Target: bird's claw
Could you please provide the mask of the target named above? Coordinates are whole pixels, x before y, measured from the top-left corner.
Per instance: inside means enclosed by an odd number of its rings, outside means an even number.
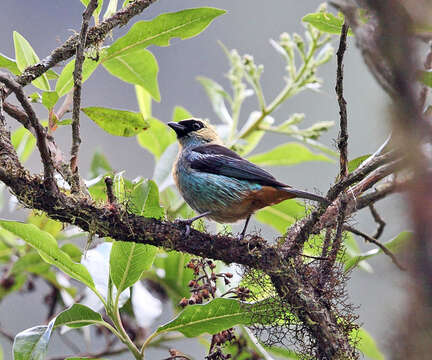
[[[175,222],[177,224],[184,225],[186,229],[185,234],[184,236],[187,237],[191,234],[190,233],[192,221],[190,221],[190,219],[185,220],[183,219],[176,219]]]

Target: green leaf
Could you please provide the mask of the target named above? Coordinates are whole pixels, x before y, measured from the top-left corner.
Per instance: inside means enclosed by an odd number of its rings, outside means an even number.
[[[148,150],[154,155],[156,159],[159,159],[168,146],[176,141],[176,136],[174,132],[165,124],[159,120],[155,118],[148,118],[149,127],[146,131],[142,132],[137,135],[137,140],[140,146]]]
[[[356,348],[362,352],[364,356],[366,356],[371,359],[376,360],[384,360],[385,358],[383,354],[378,347],[375,341],[372,337],[364,328],[361,328],[352,332],[351,337],[354,341]]]
[[[21,162],[24,163],[32,153],[34,151],[36,144],[36,140],[34,136],[25,128],[21,126],[11,134],[11,141],[18,155]]]
[[[62,244],[61,249],[62,251],[69,255],[72,260],[78,263],[81,261],[82,253],[80,249],[75,244],[69,243],[67,243],[63,245]]]
[[[48,345],[53,327],[54,322],[52,320],[48,326],[38,326],[30,328],[21,332],[16,335],[14,341],[13,346],[13,350],[14,360],[44,360],[46,356],[47,350]]]
[[[135,86],[135,91],[140,111],[143,116],[146,120],[152,116],[152,102],[150,94],[142,87],[138,85]]]
[[[158,188],[155,182],[151,180],[148,180],[143,183],[136,184],[133,189],[131,195],[131,204],[136,211],[137,214],[143,216],[151,218],[159,219],[163,218],[165,214],[164,209],[160,205]]]
[[[105,13],[103,16],[103,19],[109,18],[110,17],[117,11],[118,1],[119,0],[110,0]]]
[[[261,140],[265,133],[265,131],[260,130],[256,129],[258,130],[253,131],[248,135],[242,138],[247,143],[245,145],[241,144],[238,148],[236,143],[236,150],[240,155],[244,156],[250,153],[258,144]],[[242,129],[247,129],[251,127],[257,120],[261,116],[261,112],[253,111],[250,115],[247,121],[244,125]],[[262,121],[262,126],[268,126],[274,124],[274,118],[270,116],[266,116]],[[242,130],[239,132],[241,133],[244,131]]]
[[[297,143],[287,143],[276,147],[268,152],[255,155],[251,156],[248,160],[256,164],[264,166],[289,165],[292,165],[304,162],[315,161],[334,162],[326,156],[322,154],[316,154],[310,151],[308,148],[301,144]]]
[[[267,346],[263,345],[264,349],[270,353],[274,355],[279,357],[283,357],[283,359],[296,360],[304,359],[304,357],[299,355],[294,351],[287,348],[280,347],[276,346]],[[312,359],[313,358],[309,359],[312,360]]]
[[[292,225],[297,220],[305,216],[305,207],[295,200],[294,199],[290,199],[275,205],[266,207],[258,211],[255,216],[257,220],[263,223],[271,226],[277,230],[282,234],[286,232],[288,227]]]
[[[157,250],[157,248],[150,245],[139,244],[131,242],[114,241],[110,256],[110,275],[113,282],[117,288],[119,293],[133,285],[137,281],[139,280],[143,272],[149,269],[153,263]]]
[[[193,279],[193,270],[186,267],[191,258],[188,254],[175,251],[170,251],[162,257],[156,258],[155,265],[159,268],[163,269],[165,273],[163,277],[158,277],[158,280],[163,286],[172,300],[174,304],[178,304],[182,297],[190,297],[190,289],[188,285],[189,281]]]
[[[78,304],[73,304],[71,307],[65,310],[58,315],[55,320],[54,327],[57,327],[65,325],[72,328],[77,328],[103,322],[102,316],[96,312],[84,305]]]
[[[344,20],[343,16],[337,17],[331,13],[325,12],[314,13],[308,14],[302,18],[302,21],[310,24],[314,27],[323,32],[334,34],[341,34],[341,31]],[[350,36],[354,35],[352,31],[349,28],[348,35]]]
[[[365,154],[367,155],[360,156],[348,162],[348,172],[350,173],[357,169],[363,161],[364,161],[372,155],[370,154]]]
[[[15,60],[8,57],[0,53],[0,68],[5,68],[15,75],[19,75],[21,73],[19,69]]]
[[[50,265],[43,261],[40,255],[36,251],[32,251],[20,257],[13,265],[11,271],[12,274],[19,274],[25,271],[32,273],[38,274],[43,273],[49,270]]]
[[[21,238],[37,250],[44,260],[50,264],[54,265],[70,276],[80,281],[92,289],[94,289],[94,284],[92,279],[86,268],[80,264],[74,263],[68,255],[59,249],[56,241],[52,235],[47,232],[38,229],[35,225],[6,220],[0,220],[0,226]]]
[[[39,58],[27,40],[21,35],[14,30],[13,35],[15,50],[15,55],[18,68],[22,73],[25,69],[30,66],[39,63],[40,59]],[[40,89],[46,91],[50,91],[50,86],[46,74],[43,74],[32,82],[33,85]]]
[[[61,222],[54,220],[50,218],[44,213],[41,213],[31,212],[27,220],[27,222],[36,226],[41,230],[45,231],[49,233],[54,237],[56,238],[59,234],[63,228],[63,224]]]
[[[227,98],[229,99],[229,96],[223,88],[223,87],[211,79],[204,77],[198,77],[197,79],[201,84],[204,88],[211,102],[213,110],[222,122],[226,124],[231,125],[232,123],[232,119],[226,107],[224,99]]]
[[[133,136],[148,128],[149,124],[143,118],[142,114],[128,111],[97,107],[87,107],[87,108],[80,109],[92,120],[104,130],[112,135],[128,137]]]
[[[104,154],[98,151],[96,151],[93,156],[90,167],[90,176],[91,178],[95,178],[100,175],[112,171],[112,168]]]
[[[49,110],[53,109],[59,98],[59,97],[56,91],[48,91],[42,93],[42,104]]]
[[[157,333],[162,333],[172,331],[179,331],[187,337],[195,337],[204,333],[215,334],[221,331],[232,327],[239,324],[248,325],[252,324],[252,314],[250,310],[251,305],[234,299],[221,298],[217,298],[203,305],[194,305],[186,307],[175,319],[164,325],[158,328]]]
[[[95,151],[93,155],[92,161],[90,165],[90,178],[94,178],[102,174],[105,174],[112,171],[112,168],[107,159],[106,156],[99,151]]]
[[[393,253],[397,253],[401,251],[408,241],[409,242],[411,240],[413,235],[412,232],[404,231],[390,241],[383,243],[384,246]],[[382,249],[376,248],[362,254],[355,256],[348,260],[345,264],[345,272],[349,271],[356,266],[362,261],[381,253],[382,253]]]
[[[173,114],[172,121],[176,122],[180,122],[179,121],[192,118],[193,116],[189,111],[184,108],[180,106],[176,106],[174,109]]]
[[[56,72],[51,69],[49,69],[46,71],[47,79],[50,80],[54,80],[59,78],[59,76]]]
[[[163,154],[161,156],[159,160],[156,164],[153,176],[154,181],[155,181],[159,188],[159,191],[163,191],[169,186],[173,184],[171,177],[172,168],[175,161],[176,160],[179,147],[177,141],[167,147]]]
[[[103,61],[125,54],[129,52],[133,52],[137,49],[142,49],[150,45],[164,46],[168,46],[171,38],[177,37],[183,40],[195,36],[205,29],[214,18],[226,12],[223,10],[212,8],[198,8],[179,11],[180,12],[162,14],[150,21],[139,21],[134,24],[127,34],[116,41],[108,48],[104,56]]]
[[[63,69],[56,83],[56,87],[55,89],[59,97],[63,96],[73,89],[74,84],[73,79],[73,74],[75,66],[75,60],[71,60]],[[82,70],[82,84],[86,81],[96,69],[100,62],[94,60],[90,58],[86,57],[83,63]]]
[[[153,54],[149,51],[145,49],[137,49],[132,52],[128,52],[111,57],[106,59],[102,59],[104,67],[113,75],[126,82],[141,86],[149,92],[156,101],[160,101],[160,95],[157,78],[158,70],[158,64]]]

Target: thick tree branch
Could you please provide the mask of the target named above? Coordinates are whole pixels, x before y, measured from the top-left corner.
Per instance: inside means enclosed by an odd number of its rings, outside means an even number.
[[[85,44],[85,48],[101,43],[105,38],[115,27],[125,25],[133,17],[139,14],[157,0],[137,0],[131,2],[129,6],[117,12],[113,15],[96,26],[90,28],[87,35],[87,39]],[[70,58],[75,55],[78,43],[79,43],[79,35],[72,35],[67,41],[57,48],[47,57],[40,62],[25,69],[22,75],[18,76],[16,81],[23,86],[28,84],[43,74],[57,64]]]

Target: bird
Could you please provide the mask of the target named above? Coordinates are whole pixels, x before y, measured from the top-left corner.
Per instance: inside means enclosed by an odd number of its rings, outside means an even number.
[[[222,223],[232,223],[244,219],[245,223],[239,238],[243,239],[252,214],[262,208],[279,203],[287,199],[302,198],[324,203],[329,203],[327,199],[318,195],[297,189],[278,181],[272,174],[243,158],[235,152],[224,146],[216,131],[207,121],[192,118],[176,122],[168,122],[168,126],[175,131],[179,145],[179,151],[172,170],[173,179],[181,195],[185,201],[198,215],[189,219],[178,220],[186,226],[186,236],[190,235],[190,225],[196,220],[203,217]]]

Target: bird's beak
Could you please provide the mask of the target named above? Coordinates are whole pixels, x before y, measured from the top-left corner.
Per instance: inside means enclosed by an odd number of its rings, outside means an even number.
[[[178,138],[182,137],[182,136],[186,135],[186,128],[185,126],[175,122],[169,122],[167,125],[173,129],[176,133]]]

